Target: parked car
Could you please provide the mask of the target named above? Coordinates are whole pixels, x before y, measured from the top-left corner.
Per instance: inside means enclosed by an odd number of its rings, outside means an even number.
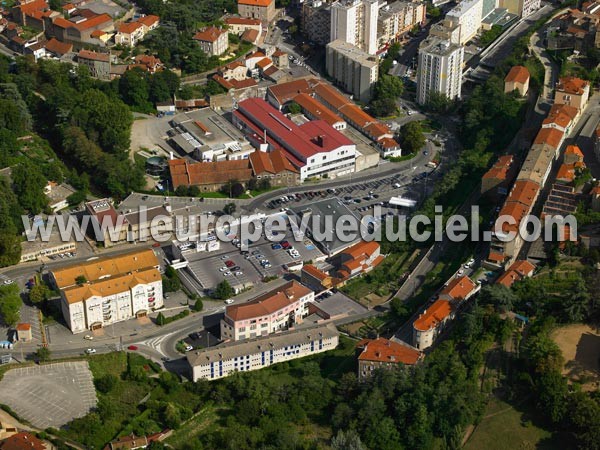
[[[225,265],[229,268],[235,266],[235,263],[231,260],[227,260],[226,262],[225,260]]]
[[[185,350],[187,352],[192,351],[194,348],[190,345],[186,345]]]
[[[234,303],[234,299],[226,299],[225,302],[226,304],[230,304]]]
[[[139,348],[135,345],[129,345],[127,348],[128,350],[133,351],[137,351],[138,349]]]
[[[89,355],[91,354],[95,354],[96,353],[96,349],[92,348],[89,348],[85,350],[85,353]]]
[[[93,336],[89,335],[85,335],[84,338],[86,340],[93,340]]]

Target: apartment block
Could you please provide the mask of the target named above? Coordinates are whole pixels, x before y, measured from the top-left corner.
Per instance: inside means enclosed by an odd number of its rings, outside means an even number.
[[[427,103],[430,93],[434,92],[442,94],[452,100],[461,96],[462,76],[462,69],[464,54],[464,47],[449,42],[434,39],[423,45],[419,50],[417,80],[417,100],[419,104],[423,104]]]
[[[355,98],[366,103],[370,101],[373,93],[373,88],[378,79],[378,60],[359,48],[342,40],[335,40],[327,45],[326,54],[326,66],[327,74],[333,78],[346,91],[354,95]]]
[[[378,51],[377,30],[379,7],[378,0],[338,0],[331,5],[331,16],[330,37],[331,41],[340,40],[361,49],[369,54],[374,55]]]
[[[133,318],[145,317],[148,313],[163,306],[162,278],[159,269],[160,264],[153,250],[149,249],[111,257],[106,257],[69,266],[51,272],[50,277],[53,284],[60,291],[62,312],[68,327],[74,333],[99,329],[111,324]]]
[[[526,18],[541,7],[541,0],[499,0],[499,4],[501,8],[505,8],[510,13],[517,15],[522,18]]]
[[[331,4],[321,0],[314,0],[302,3],[301,16],[301,29],[305,37],[310,41],[324,46],[331,41]]]
[[[212,380],[222,378],[237,372],[243,372],[257,370],[274,364],[299,358],[335,349],[339,341],[339,334],[333,323],[329,325],[284,332],[269,336],[261,337],[247,341],[241,341],[233,342],[203,350],[194,351],[187,353],[187,360],[191,370],[191,378],[193,382],[202,379]]]
[[[483,17],[483,0],[464,0],[449,11],[445,18],[448,21],[452,24],[460,27],[460,34],[458,45],[464,45],[474,37],[475,37],[481,26],[481,22]]]
[[[407,33],[412,30],[415,25],[424,25],[426,16],[426,7],[424,3],[415,1],[396,1],[381,8],[379,12],[378,21],[378,47],[383,48],[387,44],[398,40]]]
[[[226,308],[224,317],[221,321],[221,340],[241,340],[263,336],[291,328],[298,324],[302,323],[302,319],[308,315],[308,302],[314,301],[314,292],[310,289],[295,281],[291,281],[276,289],[266,293],[248,302],[237,305],[231,305]]]

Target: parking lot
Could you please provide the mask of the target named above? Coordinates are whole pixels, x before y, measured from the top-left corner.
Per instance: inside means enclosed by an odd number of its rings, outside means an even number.
[[[7,405],[37,428],[44,429],[48,427],[60,427],[74,419],[85,415],[96,406],[97,400],[91,372],[86,361],[78,361],[12,369],[6,372],[0,382],[0,396],[2,403]]]
[[[288,231],[287,238],[300,255],[294,259],[280,244],[268,241],[263,237],[257,242],[250,245],[245,255],[232,243],[222,242],[220,250],[215,255],[208,253],[186,254],[189,261],[189,268],[200,282],[207,289],[213,288],[225,278],[233,287],[244,288],[257,284],[265,277],[282,275],[285,271],[285,266],[295,263],[306,261],[313,261],[324,258],[323,254],[310,239],[306,238],[301,242],[297,242],[291,239],[292,234]],[[260,263],[268,260],[268,264]]]
[[[408,210],[387,205],[391,197],[401,197],[418,201],[428,189],[433,187],[433,182],[438,178],[438,174],[433,168],[422,166],[418,167],[414,166],[412,172],[401,175],[396,175],[369,182],[356,184],[334,189],[318,190],[282,196],[263,204],[267,210],[273,210],[312,204],[317,201],[333,197],[340,199],[353,212],[363,215],[372,214],[374,206],[381,206],[382,215],[394,215],[408,212]]]

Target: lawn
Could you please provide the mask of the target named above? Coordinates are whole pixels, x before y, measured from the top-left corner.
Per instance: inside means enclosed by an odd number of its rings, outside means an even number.
[[[184,444],[197,440],[201,433],[209,427],[212,427],[219,418],[219,410],[211,404],[207,404],[202,409],[186,422],[168,438],[165,441],[165,443],[175,449],[184,447]]]
[[[552,433],[535,425],[529,420],[526,413],[519,411],[509,404],[497,399],[492,399],[488,405],[483,419],[463,448],[467,450],[476,450],[483,449],[490,450],[539,449],[554,449],[565,448]]]

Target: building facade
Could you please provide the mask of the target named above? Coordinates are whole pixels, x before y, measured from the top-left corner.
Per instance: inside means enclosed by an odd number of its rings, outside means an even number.
[[[238,0],[238,14],[244,18],[258,19],[263,22],[268,23],[274,19],[276,14],[275,0]]]
[[[331,5],[331,16],[330,37],[331,41],[340,40],[359,48],[371,55],[376,54],[378,49],[377,34],[377,29],[379,9],[379,5],[378,0],[338,0]]]
[[[588,81],[575,77],[566,77],[560,78],[555,88],[554,104],[563,104],[575,107],[581,111],[586,107],[590,91],[590,85]]]
[[[375,339],[363,339],[356,345],[358,356],[358,377],[359,381],[363,381],[368,380],[376,369],[392,370],[406,366],[413,366],[423,359],[423,354],[416,349],[406,344],[393,341],[383,338]]]
[[[354,95],[355,98],[366,103],[371,100],[374,86],[378,79],[378,59],[357,47],[342,40],[336,40],[327,44],[326,51],[326,66],[327,74],[331,77],[346,91]]]
[[[61,291],[61,308],[68,327],[74,333],[98,329],[114,323],[138,317],[144,317],[150,312],[163,306],[162,278],[159,269],[159,261],[152,250],[144,250],[117,256],[97,259],[51,272],[51,280],[54,286]]]
[[[285,332],[270,336],[266,336],[247,341],[233,342],[204,350],[200,350],[187,353],[187,360],[191,370],[191,380],[196,381],[201,379],[212,380],[222,378],[239,371],[242,372],[256,370],[278,363],[335,349],[339,341],[339,333],[333,324],[330,325]]]
[[[460,29],[459,45],[463,45],[475,37],[481,27],[481,23],[483,18],[483,0],[464,0],[456,6],[446,15],[445,19],[454,25],[458,25]]]
[[[234,341],[254,338],[258,336],[263,336],[288,329],[302,322],[302,319],[308,315],[308,303],[314,300],[314,292],[310,289],[295,281],[291,281],[277,289],[266,293],[248,302],[237,305],[231,305],[226,308],[224,317],[221,321],[221,340],[234,340]]]
[[[209,27],[197,33],[192,37],[199,45],[202,50],[209,56],[219,56],[225,53],[228,49],[228,34],[227,30],[215,27]]]
[[[425,4],[421,2],[403,1],[396,1],[380,9],[378,20],[378,48],[383,48],[388,44],[398,40],[416,26],[424,25],[426,16],[426,9]]]
[[[326,46],[331,40],[331,5],[322,0],[314,0],[302,3],[301,18],[301,29],[305,37],[316,44]]]
[[[77,60],[78,64],[88,67],[91,76],[103,80],[110,80],[111,60],[111,55],[108,53],[102,53],[85,50],[80,50],[77,56]]]
[[[426,104],[432,91],[444,95],[451,100],[461,97],[462,75],[462,69],[464,53],[464,47],[446,41],[432,40],[420,49],[418,59],[417,88],[417,100],[419,104]]]
[[[526,18],[541,7],[541,0],[500,0],[499,3],[501,7],[507,9],[509,13],[511,13],[519,16],[522,18]]]
[[[454,313],[451,304],[448,300],[438,300],[425,310],[413,324],[413,343],[414,347],[421,351],[430,347],[449,321],[454,318]]]
[[[510,93],[516,90],[521,96],[525,96],[527,94],[529,87],[530,76],[529,72],[527,68],[523,66],[513,66],[505,78],[504,83],[504,93]]]

